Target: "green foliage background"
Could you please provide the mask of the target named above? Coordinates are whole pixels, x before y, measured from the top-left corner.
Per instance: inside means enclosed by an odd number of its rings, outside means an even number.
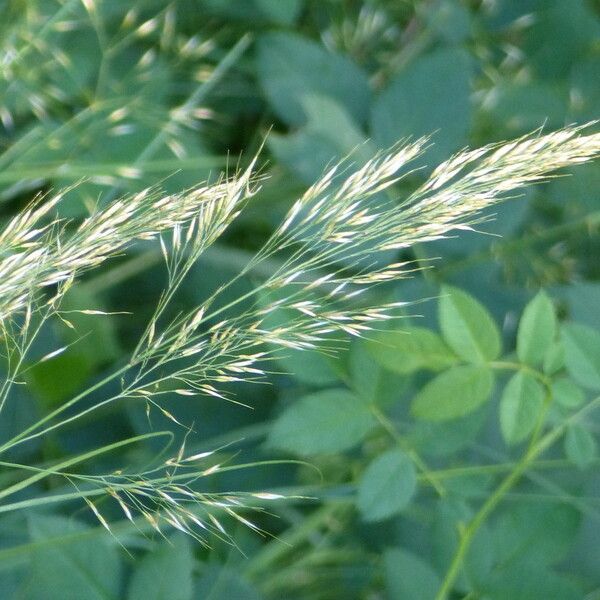
[[[435,598],[458,550],[460,560],[448,597],[497,600],[600,598],[598,415],[587,408],[600,391],[600,164],[595,162],[495,207],[480,230],[422,246],[402,257],[428,267],[412,278],[381,289],[381,300],[420,301],[407,309],[406,319],[366,341],[353,341],[336,355],[294,352],[274,368],[269,386],[243,386],[237,394],[252,410],[213,399],[173,400],[172,413],[197,431],[190,443],[198,452],[227,445],[223,459],[249,461],[299,457],[307,464],[271,465],[220,474],[209,481],[214,490],[267,490],[303,497],[271,504],[257,522],[273,539],[231,523],[237,548],[213,539],[207,549],[176,533],[166,540],[135,529],[120,514],[109,515],[119,546],[81,503],[0,514],[0,598],[252,599]],[[65,217],[80,217],[117,194],[159,183],[169,191],[179,190],[238,162],[243,166],[268,136],[262,155],[269,178],[243,214],[198,263],[177,300],[179,308],[192,307],[244,266],[296,197],[331,162],[351,152],[358,163],[403,138],[433,133],[433,143],[418,171],[395,191],[405,195],[432,167],[458,149],[600,118],[600,3],[582,0],[199,0],[115,2],[108,0],[5,0],[0,5],[3,75],[0,85],[0,219],[7,220],[37,192],[87,180],[69,193],[60,209]],[[74,314],[75,332],[57,319],[36,344],[26,384],[2,414],[0,438],[8,439],[33,419],[97,380],[131,350],[166,280],[159,249],[142,245],[84,279],[68,294],[67,308],[130,312],[101,319]],[[125,405],[26,446],[10,460],[41,465],[147,429],[143,409]],[[161,447],[147,444],[95,467],[115,469],[149,457]],[[50,478],[34,492],[37,496],[65,491],[63,480]],[[34,364],[35,358],[82,338],[55,360]],[[171,422],[153,417],[153,427],[183,435]],[[253,288],[249,276],[227,292],[236,295]],[[522,476],[508,490],[498,487],[511,472]],[[489,515],[472,521],[490,501]]]

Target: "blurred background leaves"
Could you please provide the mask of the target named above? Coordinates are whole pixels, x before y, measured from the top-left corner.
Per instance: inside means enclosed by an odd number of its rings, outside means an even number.
[[[212,398],[174,400],[173,414],[196,429],[193,444],[203,451],[232,443],[222,456],[248,462],[280,456],[306,456],[312,465],[274,466],[223,473],[210,480],[214,490],[271,489],[301,494],[305,499],[270,505],[259,524],[276,538],[263,538],[230,524],[236,548],[216,540],[203,549],[176,535],[166,541],[113,515],[119,546],[84,508],[66,503],[63,513],[38,510],[3,516],[0,540],[0,595],[4,598],[180,598],[243,599],[434,598],[458,541],[457,532],[490,493],[495,476],[517,459],[515,448],[530,434],[543,403],[535,378],[493,371],[486,365],[504,353],[555,378],[550,422],[559,423],[600,389],[600,163],[572,170],[492,210],[476,232],[422,246],[399,257],[428,267],[412,279],[381,288],[381,300],[429,300],[408,308],[402,331],[382,331],[369,342],[354,341],[339,354],[296,354],[273,365],[269,386],[239,386],[238,397],[253,411]],[[59,209],[66,218],[79,217],[119,194],[155,184],[174,192],[248,161],[266,137],[263,172],[270,176],[246,211],[197,265],[176,301],[180,308],[195,306],[244,266],[300,192],[332,162],[350,153],[357,165],[400,139],[432,134],[432,145],[417,171],[395,186],[393,197],[405,197],[432,167],[458,149],[600,118],[600,3],[596,0],[197,0],[113,2],[106,0],[4,0],[0,5],[0,218],[4,222],[36,194],[76,183]],[[475,538],[455,587],[456,597],[496,599],[597,598],[599,589],[598,420],[592,416],[569,427],[563,444],[534,466]],[[67,298],[67,307],[119,312],[103,317],[77,314],[49,325],[32,351],[31,362],[57,347],[78,341],[57,359],[31,367],[0,421],[0,440],[9,437],[38,415],[95,381],[130,352],[166,281],[158,249],[141,243],[129,254],[81,280]],[[25,444],[12,459],[42,464],[84,449],[88,444],[146,430],[144,411],[129,407],[108,410],[81,427],[46,436],[41,444]],[[148,459],[159,448],[150,441],[96,466],[107,470]],[[250,289],[257,274],[245,276],[226,293],[234,297]],[[520,342],[520,326],[534,330],[540,348]],[[62,482],[51,480],[36,493],[61,492]],[[170,422],[154,418],[152,427],[182,432]],[[544,337],[555,320],[561,321],[560,334]]]

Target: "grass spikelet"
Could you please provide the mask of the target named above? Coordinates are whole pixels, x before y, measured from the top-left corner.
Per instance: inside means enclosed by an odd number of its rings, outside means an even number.
[[[162,194],[153,187],[113,201],[79,222],[69,222],[53,216],[62,194],[43,197],[9,222],[0,236],[0,330],[6,349],[7,377],[0,390],[2,406],[23,373],[25,357],[45,322],[60,312],[60,301],[73,282],[83,273],[126,251],[134,240],[153,241],[162,247],[169,283],[130,358],[102,380],[58,406],[0,446],[3,453],[114,403],[141,402],[177,423],[169,405],[174,395],[192,403],[200,395],[234,402],[226,383],[265,381],[271,360],[290,350],[314,350],[326,342],[325,351],[333,351],[341,338],[367,336],[383,322],[396,317],[404,302],[373,303],[369,292],[376,286],[409,276],[418,265],[389,256],[389,252],[445,237],[455,230],[472,227],[481,217],[481,211],[520,188],[552,177],[557,169],[591,160],[600,154],[600,134],[586,133],[586,128],[576,127],[458,153],[437,167],[420,187],[406,198],[392,200],[395,183],[411,171],[413,162],[428,145],[425,139],[397,146],[354,170],[348,161],[329,170],[294,203],[278,228],[237,276],[193,309],[168,320],[167,309],[188,272],[205,250],[223,233],[254,193],[254,161],[242,173],[175,194]],[[111,497],[129,522],[139,518],[159,534],[165,524],[203,541],[208,533],[227,539],[226,529],[217,515],[226,515],[255,530],[259,528],[244,515],[254,500],[277,500],[276,493],[230,494],[205,494],[201,480],[223,470],[223,457],[204,451],[185,456],[183,444],[178,454],[153,469],[126,474],[88,475],[70,472],[71,467],[159,433],[129,439],[95,450],[30,475],[0,493],[3,499],[52,474],[83,485],[72,496],[83,498],[105,528],[111,529],[90,497]],[[254,290],[233,300],[223,301],[223,292],[241,277],[277,255],[279,267],[258,282]],[[151,35],[156,31],[169,24],[156,19],[139,24],[134,14],[129,18],[139,35]],[[92,392],[105,394],[102,400],[91,405],[85,401]],[[291,316],[274,326],[273,316],[283,310]],[[120,122],[127,112],[112,113],[111,121]],[[83,310],[89,317],[103,316],[103,311]],[[59,350],[42,357],[41,361],[53,359]],[[0,510],[23,507],[19,501]]]

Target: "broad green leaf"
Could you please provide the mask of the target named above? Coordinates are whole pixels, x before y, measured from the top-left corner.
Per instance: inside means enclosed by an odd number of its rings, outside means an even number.
[[[410,502],[416,490],[417,481],[415,468],[411,459],[402,451],[397,449],[384,452],[369,464],[362,476],[358,488],[357,505],[363,519],[370,522],[386,519],[402,511]]]
[[[464,50],[456,48],[442,48],[432,53],[418,58],[398,74],[373,104],[371,116],[371,133],[380,146],[388,148],[402,138],[423,136],[438,131],[433,137],[434,144],[427,154],[433,164],[443,160],[466,143],[471,121],[470,82],[472,68],[470,56]]]
[[[264,34],[258,41],[257,68],[260,83],[272,108],[283,121],[292,126],[297,126],[306,122],[306,114],[301,101],[306,95],[315,93],[333,98],[339,102],[358,123],[364,123],[371,95],[366,74],[346,57],[328,52],[321,45],[295,34],[284,32]]]
[[[499,563],[519,564],[528,561],[532,564],[547,565],[559,563],[569,552],[576,538],[582,517],[576,508],[567,504],[523,502],[515,504],[500,514],[493,526],[493,538],[496,557]]]
[[[449,286],[443,286],[438,306],[440,327],[444,338],[448,344],[460,357],[469,362],[477,364],[497,359],[501,351],[501,341],[498,329],[491,315],[475,298],[463,291]]]
[[[517,354],[521,362],[535,366],[541,364],[555,337],[557,330],[557,325],[555,311],[552,302],[544,291],[540,291],[526,306],[520,321],[517,333]]]
[[[499,410],[500,426],[503,437],[507,444],[515,444],[521,442],[531,433],[535,426],[544,402],[544,388],[532,375],[524,371],[519,371],[511,377],[504,390],[501,398]]]
[[[365,402],[346,390],[340,389],[331,389],[322,391],[302,398],[285,410],[275,422],[268,438],[268,446],[306,456],[324,453],[334,453],[349,449],[364,439],[375,424],[375,420]]]
[[[490,129],[496,139],[504,139],[525,134],[545,124],[550,129],[561,127],[564,123],[568,102],[568,88],[563,82],[551,85],[534,81],[529,82],[501,81],[493,90],[493,95],[482,109],[481,119]]]
[[[75,534],[84,532],[90,528],[70,518],[44,515],[31,515],[28,520],[31,539],[35,542],[45,542],[33,553],[31,563],[31,579],[27,587],[28,593],[27,598],[34,600],[65,600],[70,599],[103,600],[120,598],[122,565],[120,559],[121,551],[113,540],[107,535],[102,538],[92,538],[78,540]],[[55,544],[47,543],[50,538],[63,536],[74,535],[74,540],[60,540]]]
[[[354,161],[361,165],[374,155],[375,150],[354,122],[352,118],[339,102],[330,97],[311,93],[302,98],[301,103],[307,118],[307,124],[295,132],[287,135],[271,134],[266,142],[277,159],[300,177],[305,183],[310,184],[320,177],[332,160],[337,160],[351,154]]]
[[[491,574],[490,578],[482,583],[482,590],[486,599],[493,600],[531,600],[535,599],[554,600],[584,600],[584,594],[572,578],[560,575],[553,571],[545,568],[541,565],[533,564],[527,562],[502,566]]]
[[[576,408],[582,405],[585,401],[585,394],[572,380],[567,377],[562,377],[553,382],[552,387],[552,394],[555,401],[562,406],[568,409]]]
[[[484,366],[464,365],[452,368],[438,375],[421,389],[412,402],[411,411],[416,418],[432,421],[442,421],[461,417],[474,411],[489,399],[493,387],[494,379],[492,371]]]
[[[180,533],[170,539],[159,543],[138,562],[129,585],[128,600],[188,600],[192,598],[193,587],[192,577],[194,565],[192,550],[189,538]]]
[[[391,548],[384,551],[384,562],[386,587],[389,600],[407,599],[414,600],[430,600],[434,598],[441,584],[441,580],[431,566],[424,560],[411,552],[401,548]]]
[[[362,398],[369,402],[384,407],[392,406],[407,390],[411,381],[409,377],[403,376],[384,370],[367,349],[368,342],[363,339],[353,338],[348,357],[348,368],[351,379],[351,388]]]
[[[589,430],[579,425],[575,424],[568,427],[565,437],[565,453],[568,459],[580,469],[584,469],[592,463],[597,455],[597,444],[595,438]]]
[[[565,362],[567,370],[576,382],[586,388],[600,390],[600,332],[584,325],[571,323],[563,326],[562,331],[562,340],[565,350]]]
[[[367,346],[369,351],[379,364],[392,371],[402,374],[406,374],[423,369],[436,371],[444,369],[455,364],[458,360],[456,356],[436,333],[423,327],[408,327],[401,329],[377,332],[370,339]]]

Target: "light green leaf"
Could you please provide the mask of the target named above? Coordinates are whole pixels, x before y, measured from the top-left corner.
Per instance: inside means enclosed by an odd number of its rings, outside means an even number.
[[[597,446],[596,441],[591,432],[587,429],[579,425],[575,424],[568,427],[565,437],[565,454],[570,461],[580,469],[584,469],[590,465],[596,457],[597,453]]]
[[[192,598],[193,587],[192,576],[194,564],[191,545],[188,537],[182,534],[178,534],[163,542],[158,543],[153,550],[146,554],[138,564],[129,585],[128,600],[188,600]]]
[[[31,579],[28,586],[28,598],[32,600],[63,600],[72,599],[99,600],[116,599],[120,597],[122,565],[120,559],[120,551],[112,539],[108,537],[81,540],[65,541],[56,544],[46,543],[51,538],[84,532],[90,528],[70,518],[42,515],[31,515],[28,520],[30,533],[32,541],[46,542],[32,554],[31,571]]]
[[[301,455],[309,456],[322,453],[332,453],[344,451],[359,443],[375,425],[375,420],[366,403],[348,391],[341,389],[332,389],[305,396],[285,410],[275,422],[268,438],[268,445],[281,450],[286,450]]]
[[[567,377],[562,377],[553,382],[552,389],[553,399],[562,406],[569,409],[576,408],[582,405],[585,401],[585,394],[572,380]]]
[[[328,52],[323,47],[296,34],[279,32],[264,34],[258,41],[257,66],[259,81],[273,109],[281,119],[289,125],[296,126],[303,124],[306,120],[305,110],[302,106],[302,100],[306,95],[315,93],[333,98],[339,102],[358,123],[364,123],[370,100],[370,91],[366,74],[346,57]]]
[[[501,351],[501,343],[500,334],[494,320],[482,304],[466,292],[450,286],[443,286],[438,306],[440,327],[445,340],[452,349],[462,358],[469,362],[476,364],[492,361],[498,357]]]
[[[565,362],[567,370],[576,382],[586,388],[600,390],[600,332],[587,326],[572,323],[562,326],[562,340],[565,350]]]
[[[553,375],[559,371],[564,367],[564,347],[560,341],[556,341],[550,345],[544,357],[543,368],[545,374]]]
[[[435,52],[419,58],[394,78],[387,89],[374,102],[371,117],[371,133],[381,147],[388,148],[402,138],[423,136],[438,131],[432,139],[435,143],[427,154],[433,163],[440,162],[466,143],[471,121],[470,80],[472,70],[470,56],[464,50],[455,48],[442,48]]]
[[[519,371],[511,377],[503,392],[499,409],[500,425],[503,437],[508,444],[515,444],[521,442],[531,433],[534,428],[543,405],[544,399],[544,390],[540,383],[531,375],[524,371]]]
[[[413,400],[411,408],[412,413],[416,418],[434,421],[442,421],[457,418],[471,413],[488,400],[492,391],[494,380],[492,371],[488,368],[483,366],[465,365],[451,368],[437,376],[420,390]]]
[[[378,521],[388,518],[400,512],[408,505],[416,490],[417,481],[415,468],[411,459],[402,451],[397,448],[386,452],[378,457],[369,464],[361,478],[358,488],[357,506],[364,520],[369,522]]]
[[[434,598],[441,584],[439,577],[430,565],[413,553],[401,548],[389,548],[384,553],[384,559],[385,577],[387,593],[390,600],[404,599],[417,600],[430,600]]]
[[[436,333],[423,327],[409,327],[402,329],[378,332],[373,335],[367,345],[369,351],[379,364],[392,371],[402,374],[406,374],[423,369],[427,369],[436,371],[444,369],[455,364],[458,360],[456,356]]]
[[[535,366],[541,364],[555,337],[557,330],[556,314],[552,302],[544,291],[540,291],[526,306],[522,315],[517,334],[517,354],[521,362]]]

